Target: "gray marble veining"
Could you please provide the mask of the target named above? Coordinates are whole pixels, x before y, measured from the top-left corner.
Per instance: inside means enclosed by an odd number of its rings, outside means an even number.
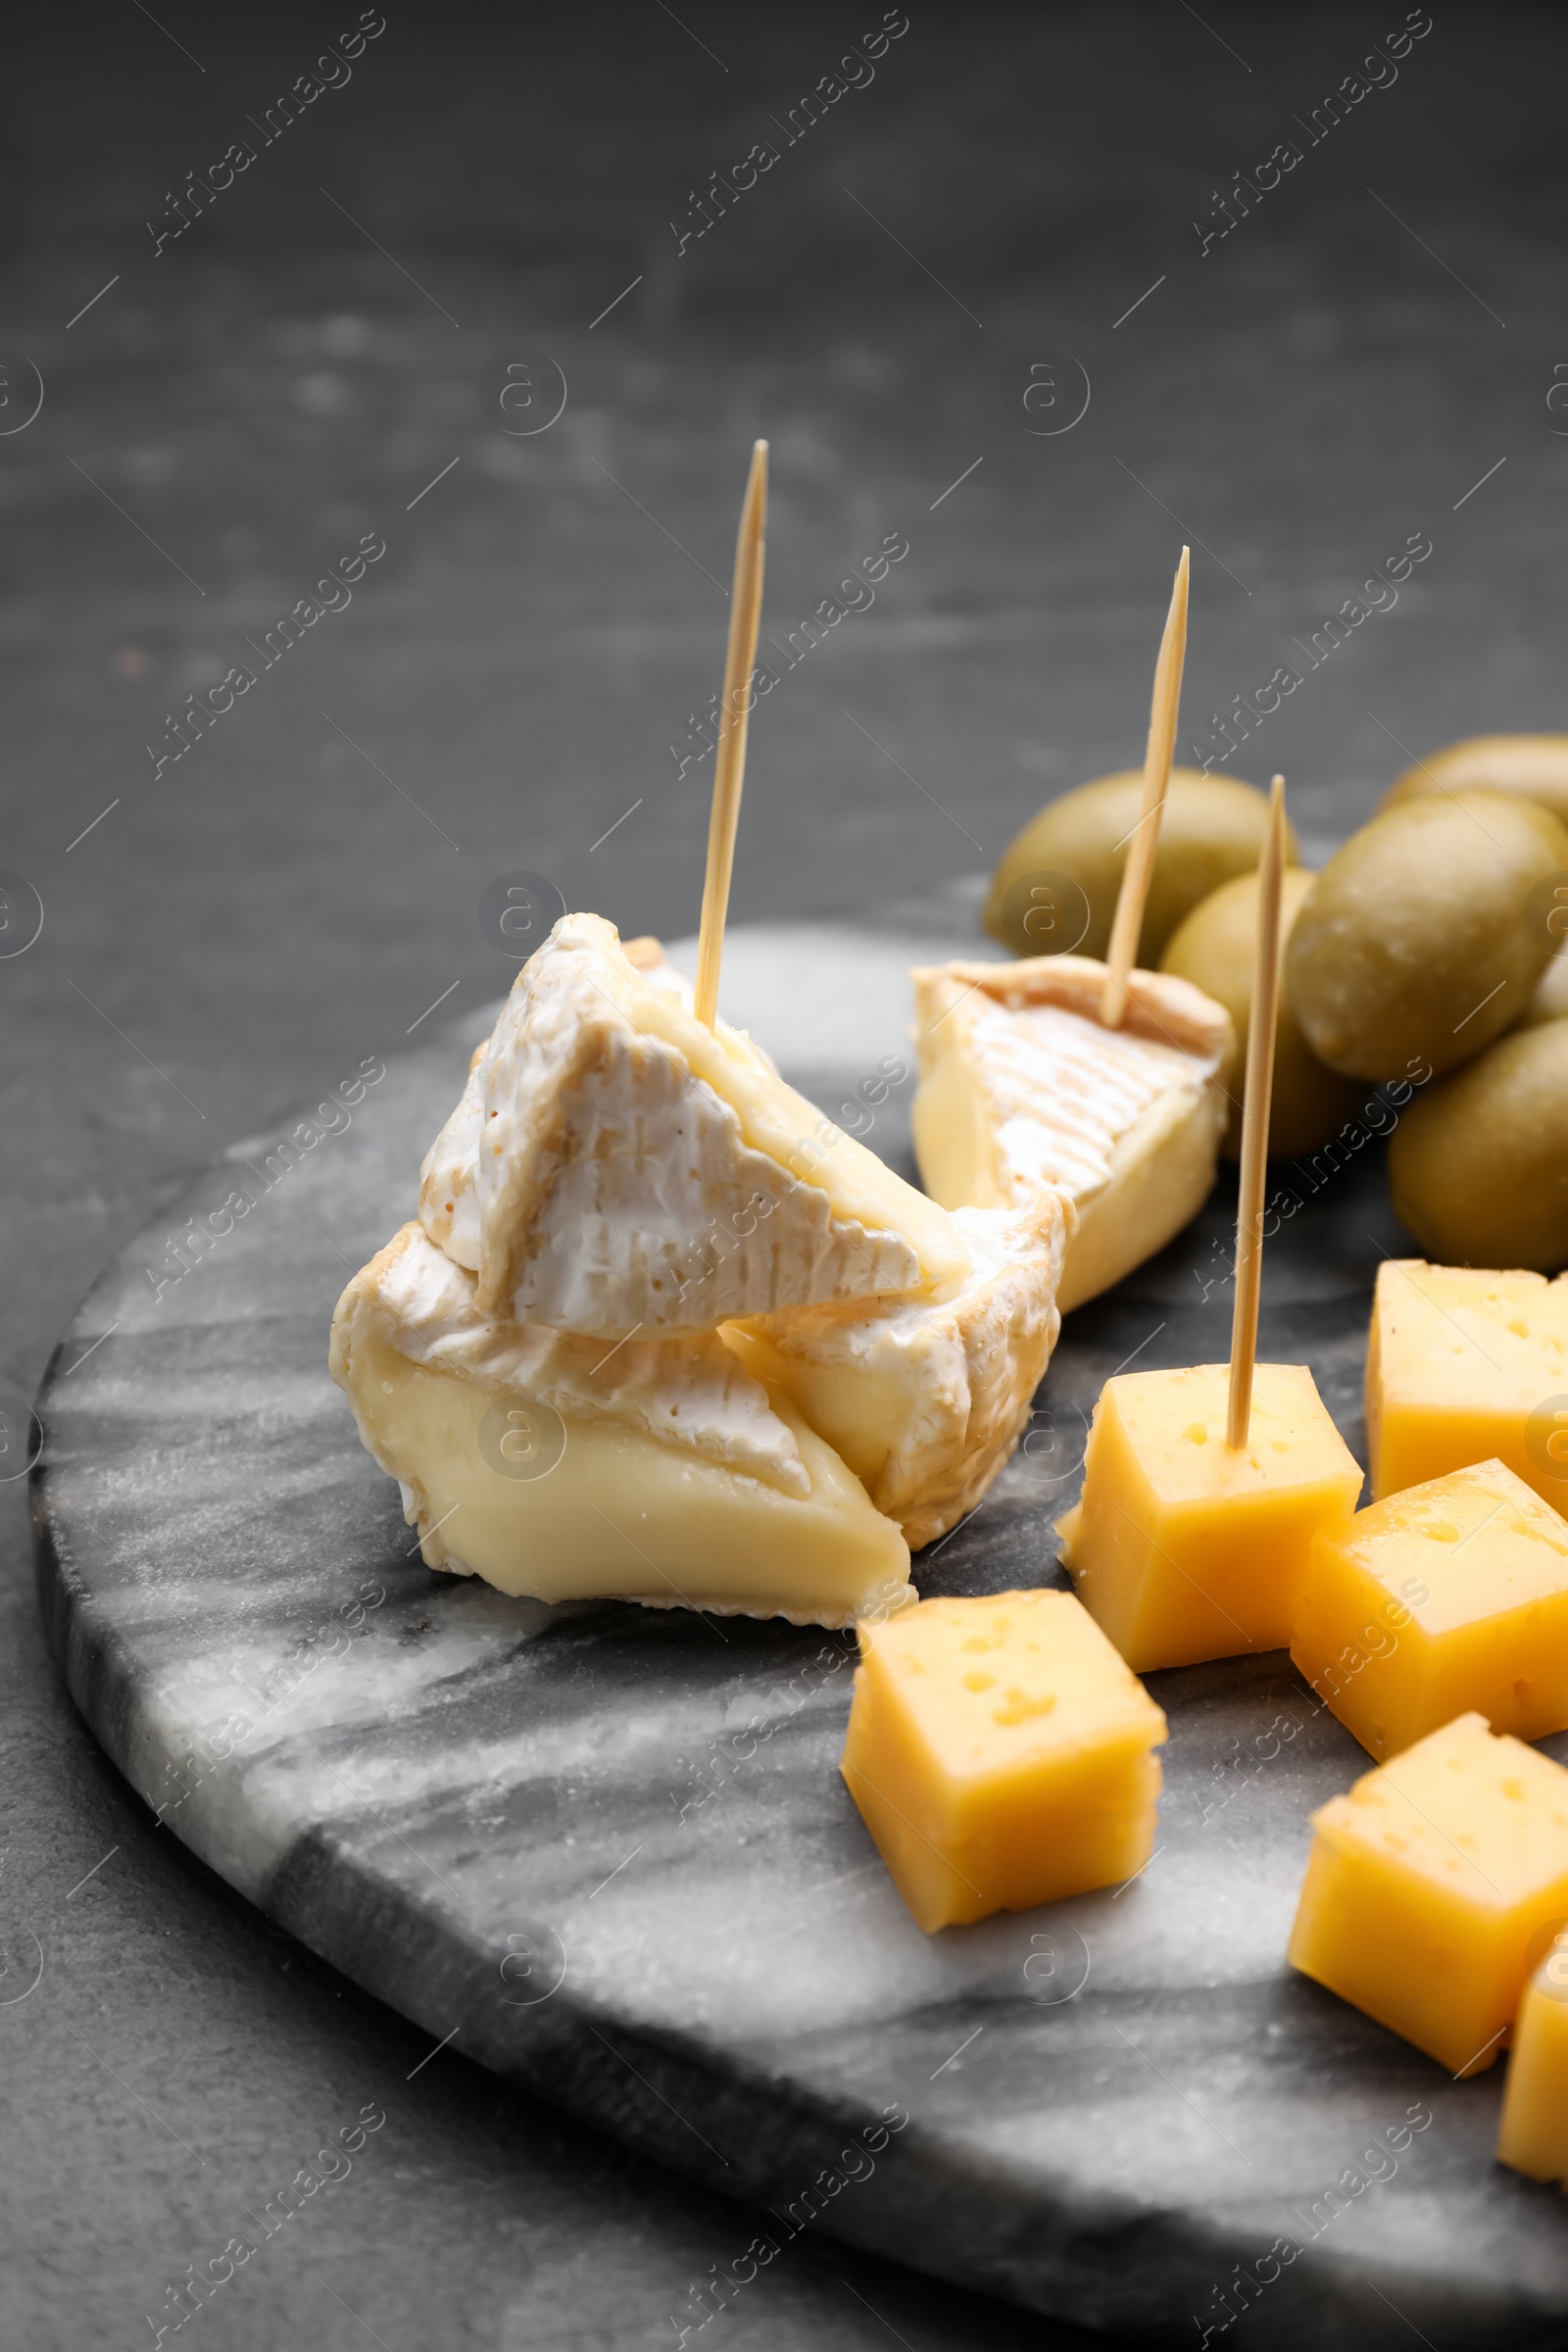
[[[1553,2343],[1568,2324],[1568,2204],[1492,2162],[1502,2069],[1463,2083],[1283,1965],[1313,1808],[1366,1763],[1279,1654],[1151,1677],[1171,1723],[1157,1854],[1127,1887],[927,1938],[909,1921],[838,1777],[853,1645],[830,1633],[606,1604],[546,1608],[427,1572],[325,1369],[326,1325],[341,1283],[413,1208],[417,1158],[454,1099],[476,1022],[411,1052],[342,1102],[233,1151],[103,1276],[63,1342],[41,1399],[47,1442],[35,1482],[41,1603],[75,1699],[120,1769],[194,1852],[321,1955],[427,2029],[626,2141],[742,2199],[726,2293],[742,2297],[767,2243],[811,2226],[1046,2313],[1193,2343],[1241,2324],[1256,2346]],[[1087,1414],[1112,1369],[1222,1357],[1230,1325],[1223,1269],[1235,1186],[1223,1180],[1203,1215],[1155,1261],[1069,1320],[1024,1446],[974,1517],[915,1564],[921,1591],[971,1592],[1056,1580],[1053,1521],[1076,1492]],[[1401,1247],[1371,1148],[1301,1203],[1269,1247],[1261,1349],[1308,1364],[1358,1450],[1365,1321],[1378,1250]],[[733,964],[759,1037],[822,1098],[855,1088],[884,1051],[907,950],[899,924],[880,935],[811,927],[813,969],[841,955],[857,977],[857,1027],[835,1058],[814,997],[792,1025],[788,934],[736,935]],[[868,1137],[897,1161],[907,1152],[907,1084]],[[182,1276],[169,1245],[196,1216],[210,1239]]]

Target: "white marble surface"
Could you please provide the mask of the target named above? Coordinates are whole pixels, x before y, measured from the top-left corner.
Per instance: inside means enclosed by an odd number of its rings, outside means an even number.
[[[343,1129],[308,1152],[186,1276],[154,1298],[144,1271],[157,1236],[135,1243],[83,1304],[57,1367],[117,1321],[117,1340],[48,1386],[38,1501],[44,1607],[75,1697],[120,1768],[201,1858],[327,1959],[441,2037],[662,2160],[760,2205],[783,2209],[888,2108],[907,2117],[866,2180],[828,2191],[817,2228],[1042,2311],[1188,2342],[1218,2322],[1217,2289],[1286,2236],[1303,2250],[1258,2296],[1246,2324],[1257,2346],[1559,2341],[1568,2317],[1568,2206],[1491,2162],[1501,2070],[1462,2084],[1283,1965],[1312,1807],[1364,1768],[1359,1749],[1305,1694],[1283,1654],[1152,1678],[1171,1724],[1158,1853],[1136,1885],[926,1938],[896,1897],[837,1774],[852,1664],[840,1636],[598,1604],[550,1610],[427,1573],[324,1368],[327,1320],[344,1276],[411,1208],[419,1152],[459,1088],[473,1020],[392,1065]],[[1227,1298],[1202,1283],[1235,1205],[1223,1186],[1197,1226],[1112,1295],[1069,1319],[1029,1441],[972,1522],[915,1565],[927,1592],[1055,1581],[1052,1521],[1074,1492],[1083,1420],[1103,1376],[1134,1350],[1144,1364],[1212,1356],[1229,1325]],[[886,1049],[909,959],[951,942],[814,926],[734,934],[725,1003],[791,1070],[843,1073]],[[1396,1244],[1379,1167],[1367,1157],[1285,1227],[1265,1280],[1264,1350],[1311,1363],[1351,1444],[1376,1235]],[[1412,2106],[1432,2117],[1389,2180],[1369,2184],[1313,2235],[1312,2202]],[[519,1999],[507,1937],[524,1932],[564,1966],[543,2001]],[[204,1214],[276,1138],[262,1137],[193,1187],[188,1207]],[[772,1727],[749,1756],[722,1742],[754,1717]],[[1266,1759],[1250,1744],[1279,1717],[1295,1728]]]

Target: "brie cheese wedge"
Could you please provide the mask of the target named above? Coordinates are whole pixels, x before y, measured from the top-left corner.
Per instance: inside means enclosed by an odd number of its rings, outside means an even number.
[[[900,1524],[912,1550],[937,1540],[972,1510],[1019,1441],[1060,1326],[1055,1298],[1066,1239],[1076,1217],[1071,1202],[1047,1184],[1022,1210],[962,1207],[954,1216],[973,1259],[971,1273],[956,1295],[940,1302],[891,1301],[814,1307],[727,1326],[723,1336],[773,1394],[782,1391],[860,1479],[876,1508]]]
[[[586,1334],[687,1331],[780,1308],[892,1295],[932,1299],[968,1276],[969,1256],[951,1218],[788,1087],[745,1032],[698,1023],[681,992],[632,965],[610,923],[592,914],[566,915],[521,972],[456,1108],[421,1168],[420,1217],[433,1244],[475,1276],[481,1312]]]
[[[477,1136],[483,1120],[481,1084],[477,1075],[490,1040],[485,1040],[472,1051],[465,1092],[421,1165],[421,1214],[428,1230],[459,1263],[474,1270],[479,1262],[478,1203],[474,1181],[477,1167]],[[642,935],[620,944],[628,962],[651,984],[667,989],[690,1012],[694,994],[691,982],[667,962],[662,943],[652,935]]]
[[[1230,1017],[1213,1000],[1176,976],[1134,969],[1123,1027],[1108,1031],[1098,1017],[1105,965],[1097,959],[1066,955],[1004,964],[957,962],[913,971],[920,1080],[911,1115],[915,1150],[925,1187],[943,1205],[1022,1205],[1045,1184],[1062,1190],[1078,1208],[1077,1228],[1068,1241],[1057,1303],[1063,1312],[1096,1296],[1163,1247],[1196,1213],[1211,1188],[1229,1105],[1218,1077],[1232,1045]]]
[[[840,1626],[910,1601],[907,1545],[898,1526],[872,1506],[863,1486],[781,1390],[769,1390],[714,1333],[618,1344],[487,1315],[478,1303],[476,1280],[411,1223],[347,1286],[334,1316],[329,1369],[350,1399],[365,1446],[399,1486],[427,1566],[480,1576],[503,1592],[550,1600],[603,1597]]]

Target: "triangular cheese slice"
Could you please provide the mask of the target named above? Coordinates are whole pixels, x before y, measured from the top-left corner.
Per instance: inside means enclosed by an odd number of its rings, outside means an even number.
[[[910,1601],[907,1546],[897,1525],[873,1507],[862,1485],[784,1395],[760,1382],[714,1333],[613,1344],[484,1315],[473,1277],[433,1246],[419,1225],[410,1224],[347,1286],[334,1316],[329,1369],[352,1402],[364,1445],[399,1486],[427,1566],[480,1576],[503,1592],[545,1599],[612,1598],[840,1626]]]
[[[973,1509],[1019,1441],[1059,1329],[1056,1291],[1068,1233],[1076,1220],[1071,1203],[1047,1185],[1022,1211],[960,1207],[954,1217],[972,1255],[972,1271],[956,1295],[939,1303],[888,1302],[799,1310],[727,1327],[723,1336],[758,1376],[789,1396],[808,1423],[860,1478],[877,1509],[899,1522],[912,1549],[942,1537]]]
[[[484,1121],[483,1085],[478,1074],[488,1047],[488,1039],[473,1050],[464,1094],[421,1165],[420,1216],[432,1238],[458,1264],[476,1272],[480,1261],[477,1178],[479,1130]],[[674,995],[688,1012],[693,1008],[692,983],[667,962],[662,942],[649,934],[621,943],[622,952],[635,970],[651,983]]]
[[[1224,1008],[1183,979],[1139,969],[1130,973],[1124,1025],[1107,1031],[1098,1017],[1105,965],[1097,959],[1066,955],[1001,964],[958,962],[913,971],[921,1078],[911,1115],[916,1154],[927,1191],[947,1206],[1025,1203],[1044,1183],[1065,1192],[1078,1208],[1078,1227],[1068,1243],[1057,1303],[1065,1311],[1099,1294],[1164,1246],[1194,1216],[1211,1188],[1229,1105],[1218,1076],[1232,1046],[1231,1023]]]
[[[427,1234],[454,1261],[475,1273],[481,1311],[586,1334],[695,1329],[784,1307],[889,1295],[934,1298],[964,1279],[969,1257],[951,1218],[788,1087],[744,1031],[699,1024],[678,989],[633,967],[610,924],[590,913],[565,916],[521,972],[454,1113],[421,1169],[420,1214]]]

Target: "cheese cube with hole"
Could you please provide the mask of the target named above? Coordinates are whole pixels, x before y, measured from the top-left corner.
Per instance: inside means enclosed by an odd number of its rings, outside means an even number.
[[[1371,1772],[1313,1815],[1314,1838],[1289,1950],[1290,1963],[1441,2062],[1455,2076],[1482,2071],[1493,2063],[1517,2011],[1529,1970],[1568,1918],[1568,1771],[1511,1736],[1494,1734],[1481,1714],[1466,1713]]]
[[[862,1663],[858,1670],[841,1771],[906,1904],[924,1931],[971,1922],[1003,1909],[1019,1910],[1130,1879],[1152,1851],[1161,1770],[1153,1750],[1167,1737],[1164,1715],[1072,1594],[1046,1590],[925,1601],[885,1623],[859,1625]]]
[[[1526,1986],[1513,2032],[1496,2150],[1497,2160],[1539,2181],[1553,2182],[1568,2191],[1568,1932],[1558,1931]]]
[[[1503,1463],[1492,1460],[1399,1492],[1314,1538],[1291,1645],[1293,1661],[1319,1695],[1376,1759],[1396,1753],[1469,1709],[1481,1710],[1494,1729],[1533,1740],[1568,1727],[1568,1524]]]
[[[1483,1459],[1499,1458],[1559,1511],[1568,1515],[1568,1274],[1553,1279],[1529,1271],[1498,1271],[1388,1260],[1379,1269],[1370,1330],[1366,1376],[1366,1421],[1373,1494],[1377,1498]]]
[[[1227,1446],[1228,1366],[1200,1366],[1119,1375],[1104,1384],[1090,1430],[1081,1501],[1057,1521],[1061,1558],[1084,1604],[1138,1673],[1288,1645],[1298,1589],[1316,1531],[1350,1517],[1358,1497],[1362,1473],[1335,1427],[1305,1366],[1256,1364],[1248,1442],[1236,1451]]]

